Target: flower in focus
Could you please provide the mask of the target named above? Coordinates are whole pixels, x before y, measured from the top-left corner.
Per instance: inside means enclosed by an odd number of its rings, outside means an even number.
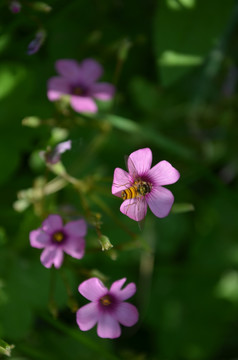
[[[60,161],[61,154],[65,152],[66,151],[71,149],[72,144],[71,140],[69,140],[58,144],[53,150],[41,151],[39,153],[40,156],[48,163],[53,165]]]
[[[97,80],[102,76],[103,70],[102,66],[96,61],[92,59],[86,59],[80,63],[71,59],[64,59],[56,61],[55,67],[60,76],[53,77],[49,79],[47,96],[50,101],[55,101],[61,98],[62,95],[70,95],[70,102],[73,109],[77,112],[84,112],[93,113],[97,112],[97,106],[94,99],[96,99],[104,101],[109,100],[113,97],[115,90],[114,86],[105,82],[97,83]]]
[[[112,194],[116,196],[120,197],[124,200],[120,207],[120,211],[132,219],[139,222],[147,215],[147,204],[151,210],[157,217],[162,218],[168,215],[174,202],[174,195],[168,190],[162,186],[175,183],[179,179],[180,175],[178,171],[168,162],[164,160],[160,162],[151,168],[152,160],[152,151],[148,148],[143,149],[140,149],[130,154],[127,164],[129,173],[120,168],[115,168],[112,189]]]
[[[16,1],[12,0],[14,1],[10,1],[9,8],[12,13],[19,13],[21,10],[21,3],[18,1]]]
[[[30,232],[30,243],[32,247],[39,248],[44,248],[40,258],[42,264],[47,268],[50,268],[53,264],[56,268],[60,268],[63,262],[64,252],[77,259],[81,259],[84,255],[85,243],[84,235],[85,237],[87,229],[86,222],[82,219],[78,220],[69,222],[64,226],[62,219],[59,215],[49,215],[43,222],[41,227],[37,229]]]
[[[91,301],[90,303],[80,308],[77,312],[76,318],[79,328],[83,331],[89,330],[97,324],[97,333],[100,338],[118,338],[121,334],[121,329],[119,324],[130,327],[137,323],[139,315],[136,306],[124,301],[133,296],[136,291],[136,285],[133,283],[129,283],[123,290],[122,287],[127,279],[125,278],[115,281],[111,286],[109,291],[98,278],[94,277],[87,280],[80,284],[78,290],[84,297]]]
[[[28,46],[27,53],[28,55],[32,55],[36,53],[40,48],[44,42],[46,37],[46,32],[43,30],[41,30],[37,32],[35,38],[30,42]]]

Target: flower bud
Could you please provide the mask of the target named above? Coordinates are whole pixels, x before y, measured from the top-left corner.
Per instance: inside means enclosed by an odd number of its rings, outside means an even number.
[[[27,53],[28,55],[32,55],[38,52],[40,48],[44,42],[46,37],[46,32],[43,30],[41,30],[37,32],[35,38],[30,42],[28,46]]]
[[[15,348],[14,347],[14,345],[10,345],[4,341],[5,340],[0,339],[0,354],[6,355],[7,356],[11,356],[11,349]]]
[[[34,128],[38,127],[41,123],[41,122],[40,118],[33,116],[29,116],[31,117],[25,117],[22,121],[22,125],[25,126],[31,127]]]
[[[43,2],[35,2],[31,4],[31,7],[35,10],[40,12],[49,13],[52,9],[52,7],[47,4]]]
[[[102,251],[106,250],[110,250],[113,246],[110,241],[108,237],[104,235],[100,235],[102,236],[99,239],[99,241],[102,247]]]

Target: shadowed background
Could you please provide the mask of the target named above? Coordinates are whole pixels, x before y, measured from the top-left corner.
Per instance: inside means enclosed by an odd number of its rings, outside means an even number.
[[[95,357],[99,359],[170,360],[235,359],[238,355],[237,335],[238,325],[238,275],[237,176],[238,170],[237,147],[237,88],[238,72],[237,65],[238,1],[197,0],[103,1],[70,1],[60,0],[47,3],[52,7],[52,12],[44,13],[23,2],[21,12],[12,15],[6,2],[0,2],[0,180],[1,187],[0,220],[0,337],[16,347],[12,350],[12,359],[79,359],[86,360]],[[29,247],[29,231],[40,226],[42,219],[50,213],[58,213],[69,219],[84,215],[81,199],[71,185],[44,198],[36,199],[28,193],[18,193],[23,189],[38,188],[55,178],[38,156],[38,151],[67,139],[72,139],[72,149],[62,156],[63,163],[69,174],[83,180],[90,187],[86,196],[91,210],[101,218],[103,234],[107,235],[115,248],[107,252],[101,252],[93,225],[89,226],[85,258],[79,261],[66,256],[63,269],[57,271],[45,269],[40,263],[40,251]],[[159,220],[149,210],[142,233],[136,223],[119,212],[120,200],[110,194],[114,167],[125,168],[124,156],[142,147],[151,147],[153,154],[153,165],[162,160],[168,160],[182,175],[178,183],[167,187],[175,194],[175,204],[170,216]],[[77,327],[72,309],[76,301],[80,307],[86,302],[76,290],[80,282],[98,272],[104,278],[106,286],[123,277],[136,283],[138,291],[130,301],[139,308],[140,322],[132,328],[123,328],[122,336],[115,340],[104,340],[97,337],[95,329],[82,333]],[[57,59],[75,59],[79,61],[89,57],[96,59],[104,66],[103,80],[116,84],[117,90],[114,101],[106,104],[100,102],[98,116],[82,116],[62,106],[49,102],[46,95],[47,80],[56,74],[54,64]],[[27,56],[27,48],[40,26],[47,32],[46,41],[35,55]],[[33,127],[22,125],[22,119],[35,115],[37,125]]]

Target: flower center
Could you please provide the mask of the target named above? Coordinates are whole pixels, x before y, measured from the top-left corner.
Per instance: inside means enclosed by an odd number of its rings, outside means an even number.
[[[65,235],[62,233],[64,232],[58,231],[54,233],[53,236],[53,241],[59,243],[60,243],[65,239]]]
[[[106,306],[107,306],[111,305],[113,300],[112,299],[110,295],[107,295],[103,296],[101,299],[100,297],[100,301],[101,305]]]
[[[82,95],[86,92],[80,87],[78,86],[74,88],[73,93],[75,95]]]

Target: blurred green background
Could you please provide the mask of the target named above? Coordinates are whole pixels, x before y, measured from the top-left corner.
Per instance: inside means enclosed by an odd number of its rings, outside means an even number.
[[[53,8],[51,12],[45,13],[34,8],[34,2],[22,2],[22,10],[17,14],[11,14],[7,0],[0,3],[0,176],[1,191],[0,212],[0,337],[14,346],[11,357],[16,360],[93,359],[170,360],[229,360],[238,358],[238,210],[237,104],[238,56],[238,2],[234,0],[152,0],[70,1],[60,0],[47,3]],[[55,178],[39,158],[38,151],[65,139],[73,139],[73,149],[63,155],[62,160],[68,173],[89,184],[89,191],[85,195],[92,212],[100,214],[103,234],[109,237],[114,249],[102,253],[93,225],[89,226],[85,258],[80,261],[67,257],[63,267],[58,271],[45,269],[39,261],[40,251],[29,246],[29,231],[38,227],[48,213],[58,213],[69,219],[76,215],[84,215],[80,197],[71,185],[42,199],[36,200],[32,194],[19,191],[31,188],[37,189]],[[114,167],[125,168],[124,156],[142,147],[151,147],[153,154],[153,165],[165,158],[181,173],[180,181],[169,187],[175,196],[175,205],[168,218],[158,219],[149,210],[142,233],[136,223],[119,212],[120,200],[110,194]],[[77,288],[80,282],[99,271],[107,285],[123,277],[136,283],[138,291],[131,301],[139,308],[140,322],[132,328],[123,328],[122,337],[114,340],[104,340],[97,337],[95,329],[82,333],[77,327],[72,307],[75,301],[81,306],[85,303]],[[96,58],[104,67],[103,81],[115,83],[117,91],[114,101],[107,104],[100,103],[97,117],[81,116],[58,104],[50,103],[46,96],[46,84],[48,79],[56,74],[54,64],[57,59],[73,58],[80,61],[88,57]],[[40,26],[47,31],[46,40],[39,52],[31,56],[27,55],[27,47]],[[38,117],[40,125],[35,127],[23,126],[22,119],[30,116]]]

